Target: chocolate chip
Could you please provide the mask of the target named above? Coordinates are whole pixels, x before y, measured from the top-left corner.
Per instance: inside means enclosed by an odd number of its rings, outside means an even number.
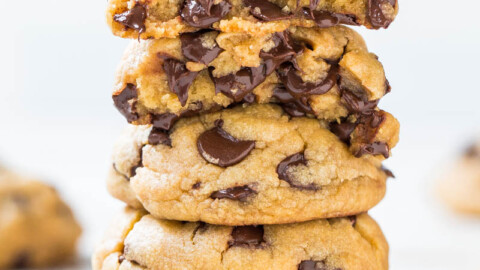
[[[223,120],[216,120],[214,128],[206,131],[200,135],[197,141],[197,147],[199,152],[204,159],[209,162],[217,165],[221,167],[227,167],[239,163],[255,148],[255,141],[242,141],[232,136],[224,130],[222,128],[223,124]]]
[[[120,113],[126,118],[129,123],[138,120],[139,117],[136,111],[136,104],[138,95],[137,93],[137,89],[135,85],[130,83],[117,95],[112,96],[115,106]]]
[[[272,21],[290,19],[292,16],[292,14],[283,12],[281,8],[275,4],[269,1],[261,0],[242,0],[245,6],[250,8],[250,14],[256,18],[263,21]]]
[[[256,98],[255,94],[251,93],[248,94],[243,98],[243,102],[250,104],[254,103],[256,99]]]
[[[119,256],[118,259],[118,263],[120,264],[125,260],[125,256],[123,254]]]
[[[477,144],[472,144],[465,150],[465,154],[463,154],[467,157],[472,158],[480,157],[480,155],[479,148],[475,145]]]
[[[176,114],[169,113],[166,113],[162,114],[158,114],[152,115],[152,125],[156,128],[167,131],[170,130],[179,118]]]
[[[201,186],[201,182],[199,182],[195,183],[192,187],[192,189],[199,189]]]
[[[230,10],[232,5],[227,1],[225,0],[214,6],[214,0],[186,0],[180,14],[183,19],[188,25],[199,28],[208,28],[214,23],[220,20],[227,15]]]
[[[350,216],[346,217],[350,220],[352,226],[354,227],[356,225],[357,221],[357,216],[355,215]]]
[[[360,97],[356,95],[352,92],[347,90],[342,90],[341,99],[342,99],[347,109],[350,113],[366,115],[368,115],[372,114],[376,107],[377,107],[379,100],[373,100],[369,101],[366,97]]]
[[[252,189],[247,185],[243,186],[240,186],[217,191],[213,192],[210,197],[213,199],[227,199],[239,201],[246,201],[246,199],[250,196],[257,193],[256,192],[256,191]]]
[[[136,174],[136,170],[141,167],[143,167],[143,145],[139,150],[139,160],[137,164],[133,166],[130,170],[130,177],[134,177]]]
[[[146,29],[145,25],[145,21],[147,16],[147,11],[145,6],[137,2],[133,8],[123,13],[114,15],[113,20],[119,23],[120,23],[126,27],[137,31],[142,34]]]
[[[361,145],[357,151],[353,154],[357,157],[360,157],[366,154],[373,155],[378,155],[380,154],[387,158],[389,157],[389,148],[387,144],[383,142],[372,142],[374,143],[365,144]]]
[[[387,18],[383,12],[383,6],[388,4],[395,8],[396,3],[396,0],[368,0],[368,4],[367,10],[368,8],[368,13],[367,15],[372,26],[372,27],[376,29],[381,28],[387,28],[390,24],[392,21],[391,19]]]
[[[214,82],[215,86],[216,93],[222,93],[231,98],[236,102],[240,102],[247,95],[257,86],[263,82],[266,78],[265,69],[265,65],[261,65],[257,67],[245,67],[233,74],[229,74],[221,77],[216,77],[212,75],[213,67],[209,68],[210,76]]]
[[[392,171],[388,169],[382,165],[381,168],[381,169],[387,176],[391,178],[395,178],[395,176]]]
[[[357,123],[355,123],[345,122],[341,123],[334,122],[330,124],[330,128],[331,132],[335,134],[340,140],[348,144],[350,143],[350,136],[352,132],[353,132],[357,125]]]
[[[304,259],[298,266],[298,270],[343,270],[340,268],[329,268],[324,261],[305,260]]]
[[[296,97],[294,98],[307,97],[313,95],[319,95],[327,93],[337,82],[338,76],[338,65],[334,63],[332,64],[328,73],[325,79],[318,83],[304,82],[302,78],[298,75],[294,66],[292,63],[283,63],[277,71],[277,73],[280,79],[292,96]]]
[[[257,248],[261,248],[265,245],[264,234],[264,230],[263,226],[241,226],[239,227],[234,227],[231,234],[232,238],[228,243],[230,247],[240,247]]]
[[[296,154],[289,156],[283,160],[279,163],[276,169],[279,179],[286,181],[292,187],[303,190],[318,190],[318,187],[313,183],[306,185],[298,183],[293,179],[291,177],[289,173],[289,168],[293,166],[303,165],[306,166],[308,161],[305,158],[304,153],[296,153]]]
[[[310,114],[315,115],[315,113],[309,104],[307,97],[303,97],[297,98],[293,97],[286,89],[284,85],[279,84],[274,88],[272,96],[274,97],[276,101],[280,103],[285,112],[287,112],[290,116],[295,117],[301,117],[307,115],[305,114]]]
[[[302,8],[301,14],[306,18],[314,21],[316,25],[320,28],[326,28],[335,26],[341,24],[355,25],[359,25],[357,17],[351,14],[346,14],[336,13],[325,11],[316,11],[310,8]]]
[[[29,256],[28,252],[23,252],[19,254],[15,257],[15,258],[11,265],[13,269],[17,269],[26,268],[29,266],[30,254]]]
[[[163,64],[163,68],[167,77],[170,90],[171,91],[176,94],[182,106],[186,106],[185,105],[188,99],[188,91],[190,86],[193,82],[198,74],[198,72],[193,72],[188,70],[184,62],[171,58],[169,59],[165,59]]]
[[[272,36],[272,41],[274,42],[275,46],[267,52],[262,50],[259,56],[263,59],[265,66],[265,72],[267,76],[276,70],[282,63],[289,61],[294,61],[294,57],[299,54],[303,51],[303,47],[301,46],[292,39],[287,31],[276,33]],[[270,3],[269,1],[260,0],[263,2]]]
[[[181,45],[183,55],[189,60],[194,62],[198,62],[207,65],[211,62],[223,51],[216,42],[212,47],[206,47],[205,40],[203,39],[204,35],[209,33],[213,31],[208,30],[206,31],[198,31],[200,32],[181,34],[180,38],[182,46]]]
[[[165,131],[158,128],[153,127],[148,137],[148,143],[151,145],[156,145],[161,144],[169,146],[171,146],[171,141],[168,133]]]

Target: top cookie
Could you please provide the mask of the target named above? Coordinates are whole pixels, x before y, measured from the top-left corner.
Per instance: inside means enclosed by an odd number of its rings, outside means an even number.
[[[146,39],[168,37],[175,37],[182,33],[212,28],[225,32],[247,33],[260,36],[271,33],[284,31],[291,26],[316,27],[331,27],[339,24],[358,25],[363,25],[371,29],[387,28],[394,19],[398,11],[398,5],[397,0],[260,0],[109,0],[107,12],[107,21],[114,34],[121,37]]]

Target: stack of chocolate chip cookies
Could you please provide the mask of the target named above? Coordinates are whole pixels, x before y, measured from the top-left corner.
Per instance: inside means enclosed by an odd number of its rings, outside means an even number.
[[[391,90],[383,68],[375,54],[369,52],[361,36],[343,25],[362,25],[371,29],[387,28],[399,10],[395,0],[109,0],[107,19],[115,35],[134,39],[127,49],[117,72],[113,95],[114,105],[130,124],[115,146],[108,184],[109,193],[129,205],[114,223],[93,256],[93,269],[388,269],[388,246],[379,227],[366,213],[383,198],[389,171],[382,168],[382,161],[389,157],[398,140],[399,124],[392,115],[378,108],[379,100]]]

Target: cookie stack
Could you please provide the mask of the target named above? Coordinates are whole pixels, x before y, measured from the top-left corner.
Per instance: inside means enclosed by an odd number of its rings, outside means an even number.
[[[396,0],[139,0],[109,0],[107,18],[115,35],[135,39],[127,49],[117,72],[113,96],[114,105],[130,124],[115,146],[108,184],[109,193],[129,205],[114,223],[93,257],[93,269],[388,269],[388,246],[377,224],[365,213],[384,197],[387,177],[392,174],[381,165],[398,141],[399,124],[392,115],[378,108],[379,100],[391,90],[382,66],[375,54],[369,52],[361,36],[342,24],[363,25],[371,29],[387,28],[399,10]]]

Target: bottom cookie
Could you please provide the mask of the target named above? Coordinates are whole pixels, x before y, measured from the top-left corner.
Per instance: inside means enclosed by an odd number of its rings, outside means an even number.
[[[326,219],[295,224],[233,227],[174,221],[159,220],[144,212],[126,208],[109,229],[103,241],[98,247],[92,258],[93,270],[128,269],[254,269],[299,269],[303,270],[312,269],[341,270],[360,269],[365,270],[388,269],[388,245],[378,225],[366,214],[343,218]]]
[[[4,171],[0,168],[0,269],[24,268],[29,267],[33,268],[52,265],[64,262],[74,256],[76,243],[81,231],[80,227],[76,221],[70,209],[61,199],[55,190],[51,187],[42,183],[21,177],[10,172]]]
[[[450,171],[443,175],[439,185],[439,193],[441,197],[450,207],[459,212],[480,215],[480,140],[475,146],[475,144],[468,148],[461,159],[458,161]]]

